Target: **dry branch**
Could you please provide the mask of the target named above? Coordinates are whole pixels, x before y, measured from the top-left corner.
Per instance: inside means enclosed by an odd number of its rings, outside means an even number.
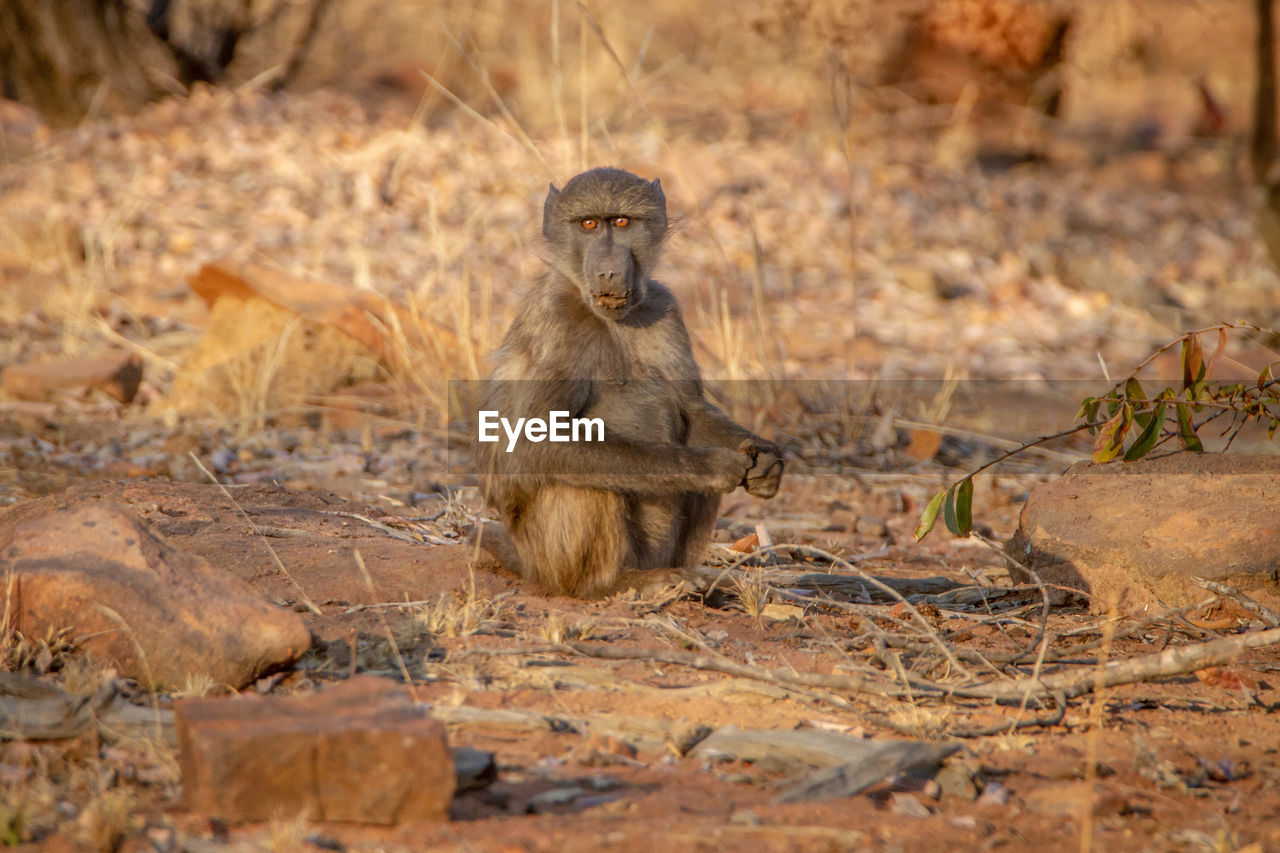
[[[1037,678],[1029,677],[998,683],[951,685],[907,676],[908,684],[852,675],[816,673],[774,669],[737,663],[726,659],[672,650],[629,649],[598,644],[566,643],[563,649],[598,658],[620,660],[642,660],[679,665],[776,683],[896,697],[939,695],[962,698],[1022,701],[1028,698],[1048,698],[1059,695],[1067,699],[1078,697],[1097,689],[1151,681],[1190,673],[1203,668],[1230,663],[1246,650],[1280,643],[1280,628],[1219,639],[1204,643],[1171,648],[1159,653],[1107,664],[1099,675],[1094,668],[1054,673]]]
[[[1246,650],[1280,643],[1280,628],[1233,636],[1202,643],[1171,648],[1156,654],[1109,663],[1098,674],[1094,669],[1056,673],[1042,677],[1036,682],[1029,678],[1001,684],[977,685],[955,690],[956,695],[973,698],[1020,699],[1029,692],[1031,696],[1044,696],[1059,692],[1069,699],[1084,695],[1096,689],[1146,682],[1191,673],[1207,667],[1225,665],[1235,660]]]
[[[1258,616],[1264,623],[1273,628],[1280,627],[1280,614],[1263,605],[1242,591],[1230,586],[1201,578],[1193,578],[1194,582],[1200,587],[1223,596],[1230,597],[1246,609]]]

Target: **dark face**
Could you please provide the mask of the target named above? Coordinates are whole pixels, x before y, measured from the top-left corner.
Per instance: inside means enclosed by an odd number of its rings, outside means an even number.
[[[665,198],[658,181],[648,182],[621,170],[596,169],[573,178],[562,191],[552,186],[544,208],[543,230],[552,251],[552,265],[577,284],[585,302],[599,317],[619,321],[645,299],[645,283],[658,258],[660,246],[667,229]]]

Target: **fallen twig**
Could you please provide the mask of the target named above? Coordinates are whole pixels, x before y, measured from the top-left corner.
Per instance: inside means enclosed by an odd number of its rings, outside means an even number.
[[[974,685],[959,689],[954,693],[969,698],[1020,699],[1029,686],[1034,696],[1048,696],[1057,692],[1069,699],[1103,688],[1150,681],[1190,673],[1207,667],[1224,665],[1233,661],[1246,650],[1280,643],[1280,627],[1263,631],[1252,632],[1196,644],[1174,647],[1159,653],[1109,663],[1100,669],[1100,677],[1095,669],[1056,673],[1044,676],[1031,686],[1024,683],[1034,680],[1029,678],[1001,684]]]
[[[1261,618],[1263,622],[1273,628],[1280,627],[1280,615],[1255,600],[1243,592],[1233,587],[1198,577],[1193,577],[1192,580],[1200,587],[1223,596],[1230,597],[1243,607]]]

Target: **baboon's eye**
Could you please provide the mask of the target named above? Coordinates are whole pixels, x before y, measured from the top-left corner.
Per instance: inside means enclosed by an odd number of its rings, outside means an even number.
[[[591,218],[581,220],[580,224],[583,229],[588,231],[595,230],[599,224],[598,220]]]
[[[611,220],[612,225],[617,228],[624,228],[628,226],[630,222],[630,218],[623,216],[616,217]]]

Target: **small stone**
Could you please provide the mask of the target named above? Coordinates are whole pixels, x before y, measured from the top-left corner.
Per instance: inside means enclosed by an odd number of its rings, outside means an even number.
[[[1009,796],[1009,792],[1002,784],[993,782],[988,783],[976,800],[976,805],[989,806],[1005,806],[1008,802]]]
[[[931,812],[915,795],[907,793],[895,792],[891,795],[891,809],[894,814],[915,818],[923,818],[931,816]]]
[[[305,815],[310,819],[385,824],[444,819],[455,788],[455,772],[443,725],[412,702],[401,686],[376,676],[360,676],[323,691],[285,697],[248,695],[240,697],[182,700],[175,705],[175,722],[187,809],[233,823]]]
[[[971,772],[961,766],[948,765],[939,770],[934,779],[939,786],[941,795],[954,797],[968,801],[974,801],[979,795]]]
[[[730,814],[729,820],[729,824],[749,826],[762,826],[762,819],[754,812],[748,809],[739,809]]]

